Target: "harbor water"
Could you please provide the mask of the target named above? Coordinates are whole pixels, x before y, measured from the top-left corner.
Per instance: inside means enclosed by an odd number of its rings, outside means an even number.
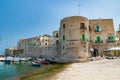
[[[14,77],[15,77],[26,74],[27,73],[32,72],[34,70],[41,68],[41,66],[39,67],[34,67],[32,66],[30,60],[29,62],[19,63],[15,63],[5,64],[4,62],[0,62],[0,80],[8,80]]]

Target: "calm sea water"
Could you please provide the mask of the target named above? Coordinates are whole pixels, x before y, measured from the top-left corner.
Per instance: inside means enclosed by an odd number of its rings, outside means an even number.
[[[7,80],[13,77],[15,77],[19,76],[23,74],[25,74],[39,68],[42,68],[40,67],[33,67],[31,64],[31,62],[20,63],[16,63],[6,64],[4,62],[0,62],[0,80],[6,80],[7,78]]]

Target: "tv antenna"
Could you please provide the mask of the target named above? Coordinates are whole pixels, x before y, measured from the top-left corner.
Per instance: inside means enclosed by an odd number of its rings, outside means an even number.
[[[81,5],[79,3],[78,7],[79,5],[79,17],[80,15],[80,7]]]

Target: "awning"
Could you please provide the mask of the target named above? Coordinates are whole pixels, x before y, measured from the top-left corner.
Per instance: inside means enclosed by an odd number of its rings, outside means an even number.
[[[120,47],[112,47],[106,50],[110,51],[120,51]]]

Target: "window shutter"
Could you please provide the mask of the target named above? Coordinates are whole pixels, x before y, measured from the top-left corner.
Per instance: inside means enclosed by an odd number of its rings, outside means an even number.
[[[63,42],[65,39],[65,35],[63,35]]]
[[[82,34],[82,41],[85,41],[85,34]]]
[[[96,28],[97,33],[98,32],[101,31],[100,26],[97,25]]]
[[[100,42],[101,41],[100,36],[97,36],[97,41]]]
[[[56,40],[56,44],[59,44],[59,42],[60,41]]]
[[[114,36],[111,36],[111,39],[114,40]]]
[[[108,40],[112,39],[110,38],[112,37],[108,36]]]

